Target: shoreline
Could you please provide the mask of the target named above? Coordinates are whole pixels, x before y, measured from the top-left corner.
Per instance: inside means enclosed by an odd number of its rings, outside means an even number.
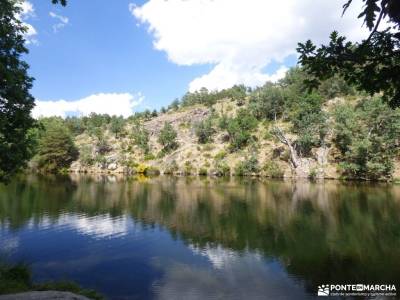
[[[207,174],[199,174],[180,172],[169,173],[161,172],[152,173],[154,172],[147,173],[143,172],[118,172],[109,170],[99,171],[95,170],[89,171],[83,171],[69,170],[64,174],[73,175],[92,175],[109,176],[134,177],[141,176],[149,178],[164,176],[195,178],[210,178],[214,179],[223,178],[242,178],[263,179],[285,181],[303,181],[316,182],[327,181],[350,182],[380,183],[396,184],[400,183],[400,178],[393,178],[390,180],[379,180],[356,178],[330,177],[318,177],[314,178],[306,177],[293,176],[273,177],[260,174],[234,175],[236,174],[223,175]],[[38,173],[46,175],[46,173]]]

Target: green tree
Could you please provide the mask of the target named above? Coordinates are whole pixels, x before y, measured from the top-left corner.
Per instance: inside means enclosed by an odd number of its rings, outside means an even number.
[[[251,138],[251,132],[256,128],[258,123],[256,118],[251,114],[249,110],[245,109],[239,109],[236,117],[228,120],[227,130],[230,138],[231,148],[232,152],[238,150],[247,145]]]
[[[253,114],[256,118],[260,120],[265,118],[271,120],[275,120],[281,117],[284,109],[284,100],[285,100],[282,89],[278,86],[271,83],[267,83],[262,87],[257,89],[251,94],[250,103],[250,108]]]
[[[114,116],[112,117],[111,118],[110,126],[110,130],[114,135],[115,133],[115,137],[117,137],[120,135],[124,128],[125,124],[125,122],[122,116],[116,117],[118,116]]]
[[[324,80],[339,75],[350,85],[354,85],[372,95],[382,92],[383,98],[392,107],[400,107],[400,5],[398,0],[362,0],[365,4],[362,11],[358,17],[363,19],[370,32],[369,36],[360,42],[354,42],[346,41],[346,38],[335,31],[331,34],[329,44],[318,48],[309,40],[304,43],[299,43],[297,50],[300,54],[299,61],[306,71],[313,76],[305,80],[309,88],[315,88]],[[353,1],[347,0],[344,6],[343,14]]]
[[[31,142],[27,131],[34,126],[34,121],[30,115],[30,113],[34,105],[34,100],[29,91],[32,86],[33,78],[28,76],[27,71],[29,67],[20,57],[29,52],[24,44],[24,35],[27,29],[17,17],[21,10],[17,1],[0,1],[0,107],[0,181],[6,181],[21,168],[25,165],[31,154],[30,148]]]
[[[0,106],[0,181],[8,181],[10,177],[22,168],[31,157],[33,153],[32,149],[32,136],[29,132],[35,124],[33,119],[30,114],[34,104],[34,100],[29,91],[32,86],[33,78],[29,76],[27,72],[29,67],[27,63],[22,60],[22,56],[28,53],[28,49],[24,45],[25,42],[24,35],[27,31],[27,27],[23,23],[18,17],[21,11],[21,0],[2,0],[0,3]],[[51,0],[55,4],[59,3],[64,6],[66,5],[66,0]]]
[[[136,123],[133,128],[132,137],[134,142],[138,147],[142,149],[145,154],[147,154],[149,151],[149,134],[147,130],[141,125],[138,123]]]
[[[170,123],[165,122],[164,125],[159,134],[158,141],[163,147],[164,152],[168,152],[177,148],[178,144],[176,140],[177,136],[177,132],[174,129]]]
[[[304,97],[300,97],[294,105],[290,117],[293,125],[291,130],[298,135],[297,146],[301,155],[309,156],[312,147],[320,146],[324,141],[327,131],[327,115],[322,109],[323,99],[317,94],[313,93]]]
[[[212,136],[215,132],[212,125],[212,120],[209,118],[205,119],[207,120],[203,120],[199,122],[199,123],[195,125],[195,133],[198,139],[198,143],[203,144],[210,142],[212,140]]]
[[[180,102],[179,99],[175,99],[169,106],[168,108],[176,111],[177,110],[178,110],[180,106]]]
[[[45,172],[56,173],[61,171],[64,169],[69,167],[72,162],[78,158],[79,153],[73,142],[70,132],[63,126],[54,122],[51,126],[46,126],[42,136],[39,141],[38,152],[38,168]]]
[[[67,127],[74,136],[76,136],[83,133],[84,132],[86,128],[82,118],[74,116],[73,117],[69,117],[65,118],[65,123]]]
[[[400,108],[393,110],[379,98],[371,98],[364,100],[354,108],[347,106],[339,106],[335,111],[336,126],[335,127],[335,142],[342,155],[342,161],[340,165],[345,176],[354,178],[369,179],[375,180],[380,179],[386,180],[391,178],[393,170],[393,160],[399,154],[400,144]]]

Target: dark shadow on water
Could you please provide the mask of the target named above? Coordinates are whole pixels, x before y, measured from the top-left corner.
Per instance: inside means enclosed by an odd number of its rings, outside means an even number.
[[[29,176],[0,187],[0,238],[8,241],[22,233],[30,243],[29,236],[59,244],[47,250],[52,256],[54,252],[77,266],[64,270],[53,261],[48,261],[34,251],[41,248],[35,244],[35,248],[27,249],[22,243],[13,247],[1,247],[0,251],[10,250],[16,258],[29,257],[38,271],[38,277],[70,275],[80,283],[87,283],[90,288],[98,288],[108,296],[138,295],[144,298],[168,298],[193,288],[201,297],[216,296],[207,292],[211,289],[221,290],[222,296],[233,296],[229,293],[240,288],[247,293],[268,293],[272,297],[287,289],[288,281],[299,298],[315,295],[317,285],[329,283],[371,283],[396,284],[400,290],[400,186],[396,185],[329,181],[320,182],[267,180],[260,178],[157,177],[153,178],[140,177],[129,178],[107,176],[73,176],[65,178]],[[62,245],[76,246],[74,257],[61,249]],[[243,282],[240,286],[232,286],[228,278]],[[249,286],[259,285],[259,290],[245,287],[245,281],[245,275]],[[206,279],[213,278],[221,284],[214,285]],[[104,273],[103,278],[93,279],[97,274]],[[204,268],[205,261],[213,267]]]

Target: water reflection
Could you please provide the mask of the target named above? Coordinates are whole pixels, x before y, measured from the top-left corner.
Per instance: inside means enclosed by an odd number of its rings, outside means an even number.
[[[160,177],[151,179],[98,176],[46,177],[31,176],[17,180],[8,186],[0,186],[0,251],[10,254],[13,259],[29,259],[33,264],[39,279],[65,276],[98,289],[112,298],[119,299],[136,297],[143,298],[175,299],[244,298],[254,299],[277,298],[299,299],[314,296],[318,283],[393,283],[400,284],[400,186],[377,186],[362,184],[340,184],[336,182],[315,183],[225,179]]]

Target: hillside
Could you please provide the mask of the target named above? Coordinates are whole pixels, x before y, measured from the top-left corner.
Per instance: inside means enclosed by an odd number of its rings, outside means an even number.
[[[76,147],[77,155],[71,150],[70,160],[60,165],[72,172],[107,173],[127,173],[202,175],[241,175],[294,178],[338,178],[376,180],[389,180],[400,178],[399,150],[400,122],[400,109],[392,109],[377,95],[373,97],[360,94],[337,78],[322,84],[318,91],[306,92],[302,86],[304,74],[298,69],[293,69],[283,80],[276,84],[268,83],[262,87],[255,89],[238,86],[218,92],[210,92],[205,89],[195,93],[187,93],[180,101],[176,100],[166,110],[137,113],[126,120],[121,117],[93,114],[87,117],[62,119],[54,118],[40,120],[45,128],[66,127],[72,136],[71,147]],[[41,150],[47,155],[41,155],[40,136],[38,154],[31,164],[39,169],[55,170],[55,164],[47,156],[56,142],[50,142],[50,149]]]
[[[197,175],[201,171],[206,170],[207,175],[219,175],[218,164],[224,163],[231,168],[230,172],[234,174],[234,168],[240,162],[252,154],[251,146],[245,147],[239,151],[229,152],[229,139],[226,132],[214,133],[212,142],[200,145],[194,129],[195,124],[205,120],[211,115],[211,111],[227,111],[231,117],[235,117],[238,107],[234,101],[225,98],[210,108],[203,106],[189,107],[175,111],[173,110],[143,122],[143,126],[149,133],[149,154],[145,154],[139,146],[135,145],[129,135],[117,137],[108,130],[104,131],[104,136],[110,148],[104,155],[104,160],[95,162],[91,166],[79,159],[71,164],[70,171],[75,172],[106,172],[128,173],[135,172],[138,167],[150,167],[163,173],[168,173]],[[261,167],[271,160],[275,161],[286,177],[292,177],[290,165],[286,158],[287,152],[284,145],[272,138],[266,139],[267,129],[262,123],[251,133],[258,141],[258,150],[256,156]],[[178,148],[162,157],[158,156],[162,149],[161,145],[157,142],[160,131],[166,122],[171,124],[177,133]],[[81,153],[89,149],[93,157],[98,156],[100,151],[96,146],[96,138],[84,133],[75,137],[75,142]],[[314,156],[308,159],[311,168],[324,170],[325,177],[337,177],[335,169],[325,163],[318,164],[318,148]],[[132,125],[128,124],[124,127],[124,131],[129,132],[133,130]],[[266,175],[261,169],[261,175]]]

